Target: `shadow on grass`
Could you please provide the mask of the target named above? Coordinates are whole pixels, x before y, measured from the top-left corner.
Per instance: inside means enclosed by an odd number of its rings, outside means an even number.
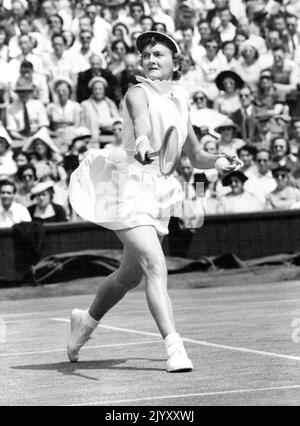
[[[135,358],[128,358],[126,359],[113,359],[93,361],[84,361],[75,363],[65,362],[42,364],[36,364],[16,366],[10,368],[14,370],[33,371],[56,371],[62,375],[71,376],[75,376],[84,378],[95,381],[99,381],[100,378],[91,377],[79,371],[85,370],[89,371],[96,370],[108,370],[113,369],[123,371],[165,371],[165,368],[145,367],[139,367],[129,366],[123,365],[130,361],[140,361],[161,362],[165,361],[161,359]]]

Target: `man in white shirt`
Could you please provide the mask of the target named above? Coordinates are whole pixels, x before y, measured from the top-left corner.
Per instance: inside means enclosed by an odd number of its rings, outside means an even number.
[[[225,7],[219,11],[219,15],[221,23],[217,29],[219,31],[221,39],[222,42],[234,40],[236,32],[236,26],[233,25],[231,21],[232,20],[232,16],[229,7]]]
[[[6,180],[2,180],[0,183],[0,228],[10,228],[19,223],[24,222],[31,222],[31,217],[28,210],[23,206],[15,202],[14,200],[16,192],[16,187],[13,181]]]
[[[19,37],[19,45],[21,53],[9,62],[9,65],[11,73],[11,81],[16,80],[19,73],[20,68],[22,61],[26,60],[32,63],[35,72],[39,73],[43,73],[43,63],[41,57],[32,53],[33,46],[33,42],[28,34],[24,34]]]
[[[32,96],[34,88],[33,84],[24,79],[19,79],[15,89],[18,95],[18,99],[13,102],[8,108],[7,115],[7,129],[14,140],[22,141],[24,142],[27,138],[33,136],[41,127],[48,127],[49,123],[45,107],[44,106],[41,101],[32,99]]]
[[[276,181],[273,176],[271,171],[270,164],[270,151],[262,149],[256,155],[256,159],[257,171],[255,176],[251,176],[245,184],[245,189],[253,194],[264,204],[266,203],[266,198],[268,194],[275,190],[276,186]]]
[[[66,51],[66,38],[62,35],[54,35],[52,38],[53,53],[46,53],[43,58],[44,60],[44,71],[48,78],[51,86],[55,80],[59,77],[63,77],[72,80],[70,81],[75,81],[75,79],[72,62],[70,60],[70,53]]]

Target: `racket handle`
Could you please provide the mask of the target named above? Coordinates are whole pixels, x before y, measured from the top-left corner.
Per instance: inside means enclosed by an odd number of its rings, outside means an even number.
[[[152,153],[147,152],[146,154],[146,158],[150,160],[152,160],[158,157],[159,155],[159,151],[155,152],[150,152]]]

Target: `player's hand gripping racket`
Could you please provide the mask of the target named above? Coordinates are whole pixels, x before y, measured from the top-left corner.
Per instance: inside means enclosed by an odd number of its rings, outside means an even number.
[[[179,162],[181,157],[181,153],[182,149],[179,142],[179,138],[178,131],[175,126],[170,126],[167,130],[163,139],[162,145],[160,150],[155,152],[147,153],[146,156],[147,160],[150,161],[158,157],[161,174],[165,177],[169,177],[175,170]]]

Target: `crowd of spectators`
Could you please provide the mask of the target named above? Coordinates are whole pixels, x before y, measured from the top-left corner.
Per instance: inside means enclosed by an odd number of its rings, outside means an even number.
[[[135,43],[136,38],[142,31],[155,30],[169,34],[176,39],[182,50],[182,75],[178,84],[185,89],[194,128],[200,144],[206,152],[238,155],[244,162],[243,169],[228,176],[219,176],[216,170],[194,170],[184,153],[177,171],[186,199],[194,203],[195,217],[205,214],[243,213],[256,211],[296,209],[300,206],[300,2],[295,0],[70,0],[0,0],[0,227],[8,227],[23,221],[59,222],[80,220],[71,210],[68,200],[68,184],[70,176],[91,148],[111,149],[122,144],[123,106],[125,92],[137,82],[137,76],[142,75]],[[203,186],[200,198],[197,185]]]

